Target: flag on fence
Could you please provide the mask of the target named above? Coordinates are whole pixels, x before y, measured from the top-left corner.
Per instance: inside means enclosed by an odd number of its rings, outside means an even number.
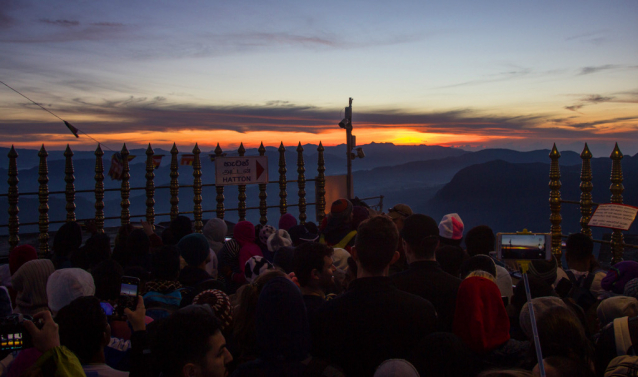
[[[192,154],[183,154],[181,158],[180,165],[192,165],[194,161],[194,155]]]
[[[152,160],[153,158],[153,164],[155,169],[159,168],[162,158],[165,155],[153,155]]]
[[[68,122],[66,121],[64,121],[64,123],[68,128],[74,135],[77,138],[79,138],[78,131],[79,133],[79,130]]]
[[[112,180],[122,180],[123,166],[123,160],[122,156],[120,152],[113,153],[111,160],[111,165],[108,174]],[[137,156],[129,154],[128,159],[129,162]]]

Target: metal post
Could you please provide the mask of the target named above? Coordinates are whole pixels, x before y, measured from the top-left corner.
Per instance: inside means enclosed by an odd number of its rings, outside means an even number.
[[[623,181],[623,175],[621,161],[623,159],[623,155],[619,149],[617,142],[613,151],[610,157],[612,159],[611,180],[610,190],[612,194],[611,197],[611,203],[618,204],[623,204],[623,198],[622,194],[624,190]],[[622,232],[619,228],[612,231],[611,243],[612,253],[612,259],[611,264],[613,265],[622,261],[623,261],[624,243],[624,237]]]
[[[48,175],[48,166],[47,161],[48,153],[43,144],[38,154],[40,159],[39,166],[39,190],[38,194],[39,198],[39,228],[40,232],[39,237],[39,249],[38,256],[42,257],[47,255],[49,251],[49,244],[48,246],[49,236],[48,232],[49,228],[49,219],[48,212],[49,208],[48,201],[49,193],[48,184],[49,180]]]
[[[550,181],[549,185],[550,191],[550,198],[549,200],[551,212],[550,218],[551,226],[551,243],[552,253],[556,258],[558,265],[561,266],[561,255],[562,251],[561,247],[562,235],[561,221],[562,223],[561,208],[561,195],[560,190],[561,186],[560,177],[560,169],[558,160],[561,156],[554,143],[554,145],[549,155],[551,160],[550,169]]]

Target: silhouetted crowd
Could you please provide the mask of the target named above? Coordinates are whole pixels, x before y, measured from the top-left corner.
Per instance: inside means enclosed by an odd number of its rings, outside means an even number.
[[[8,265],[0,266],[0,297],[2,376],[147,376],[151,377],[242,376],[638,376],[638,361],[633,344],[638,344],[638,262],[623,261],[604,271],[595,260],[591,238],[581,233],[569,235],[565,247],[566,269],[553,257],[529,262],[526,288],[517,264],[496,259],[494,231],[487,226],[477,226],[466,232],[459,214],[446,214],[439,223],[427,215],[415,214],[409,206],[398,203],[385,214],[376,212],[360,201],[336,200],[321,224],[300,224],[292,214],[282,215],[276,227],[243,221],[234,224],[215,218],[205,222],[202,233],[195,233],[190,219],[181,215],[160,232],[145,222],[120,227],[112,249],[110,237],[88,222],[83,230],[77,222],[66,222],[54,236],[51,259],[39,259],[34,247],[24,244],[11,249]],[[83,231],[92,234],[83,244]]]

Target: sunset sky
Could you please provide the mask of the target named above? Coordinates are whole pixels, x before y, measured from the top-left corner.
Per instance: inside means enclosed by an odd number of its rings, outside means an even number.
[[[191,146],[197,141],[202,149],[237,146],[241,140],[248,147],[298,143],[342,144],[346,137],[338,125],[349,97],[353,97],[353,122],[358,143],[433,144],[468,148],[502,147],[522,150],[549,149],[555,141],[560,149],[580,150],[587,140],[596,155],[609,155],[616,140],[626,155],[638,152],[638,0],[592,1],[290,1],[29,1],[0,0],[0,79],[111,148],[134,147],[151,142],[154,147]],[[83,134],[76,140],[62,122],[0,84],[0,146],[63,148],[68,142],[75,149],[95,149],[95,142]]]

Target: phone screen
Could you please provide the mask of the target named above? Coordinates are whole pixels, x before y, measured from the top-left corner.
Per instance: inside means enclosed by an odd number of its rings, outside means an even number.
[[[547,259],[551,254],[551,248],[549,244],[549,234],[512,234],[498,233],[498,253],[501,259],[530,260],[537,260]]]
[[[2,334],[0,336],[0,344],[1,350],[19,350],[23,348],[23,334],[19,332],[14,332],[16,333]]]
[[[124,276],[121,281],[121,285],[120,296],[118,305],[120,314],[124,314],[123,313],[124,308],[128,308],[135,311],[137,304],[137,297],[139,293],[139,289],[140,279],[133,277],[128,277]]]

